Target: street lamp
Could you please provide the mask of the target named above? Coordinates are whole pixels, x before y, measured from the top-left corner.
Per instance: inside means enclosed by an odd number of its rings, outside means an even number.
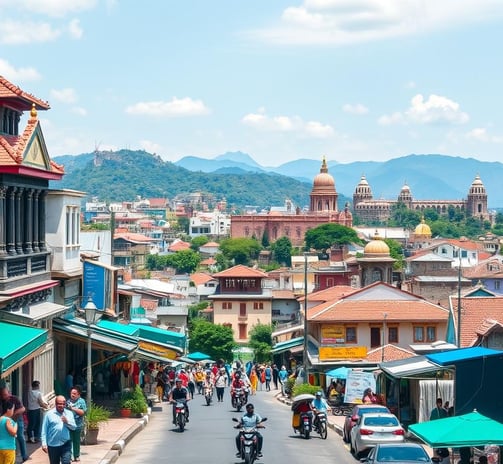
[[[304,253],[304,325],[304,343],[303,347],[304,379],[304,383],[308,383],[308,325],[307,312],[308,300],[307,275],[308,257],[308,253]]]
[[[92,399],[92,341],[91,339],[92,331],[91,327],[99,321],[101,317],[101,313],[93,302],[91,297],[89,296],[86,304],[83,309],[85,314],[85,321],[87,325],[87,373],[87,398],[88,408],[91,407]]]
[[[461,250],[462,249],[458,248],[458,257],[459,261],[458,270],[458,277],[457,300],[457,347],[460,348],[461,346],[461,278],[462,274],[461,263]]]

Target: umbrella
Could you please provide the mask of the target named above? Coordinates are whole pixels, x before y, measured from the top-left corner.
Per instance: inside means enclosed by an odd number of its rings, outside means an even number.
[[[193,353],[188,354],[184,357],[186,357],[195,361],[200,361],[208,359],[210,359],[210,356],[204,353],[200,352],[195,352]]]
[[[346,379],[349,371],[350,371],[350,369],[346,367],[341,367],[330,370],[324,374],[328,377],[329,377],[337,379]]]
[[[308,401],[311,401],[315,399],[315,395],[304,393],[306,394],[300,394],[292,398],[292,401],[291,410],[295,410],[299,404],[300,403]]]
[[[410,425],[408,430],[433,448],[462,447],[468,447],[490,445],[496,445],[503,446],[503,424],[502,424],[479,413],[475,410],[474,412],[458,416],[451,417]]]

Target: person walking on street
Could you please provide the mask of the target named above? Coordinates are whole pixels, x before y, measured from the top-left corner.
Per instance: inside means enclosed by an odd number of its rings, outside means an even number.
[[[279,372],[279,370],[276,364],[273,364],[272,367],[272,374],[273,382],[275,390],[278,390]]]
[[[436,400],[436,404],[435,408],[433,408],[430,414],[430,420],[442,419],[447,417],[447,412],[443,407],[443,403],[442,398],[437,398]]]
[[[67,403],[64,396],[60,395],[55,398],[55,407],[47,412],[44,417],[42,424],[42,431],[41,435],[42,445],[42,450],[49,455],[49,464],[70,464],[71,460],[71,456],[72,444],[69,431],[77,429],[74,418],[74,413],[68,409],[65,409]]]
[[[24,462],[30,459],[29,455],[27,453],[26,443],[24,433],[24,422],[23,415],[26,409],[20,399],[16,396],[11,394],[7,386],[3,386],[5,387],[0,388],[0,399],[2,403],[1,411],[5,411],[5,406],[7,401],[11,401],[14,405],[14,410],[12,418],[17,422],[17,442],[22,459],[23,463]]]
[[[15,409],[14,403],[8,400],[4,404],[3,414],[0,417],[0,463],[5,464],[15,464],[16,456],[16,443],[17,423],[12,418]]]
[[[272,370],[270,365],[268,363],[264,370],[265,378],[265,383],[266,391],[270,391],[271,390],[270,386],[272,377]]]
[[[70,430],[70,434],[72,445],[73,462],[77,462],[80,461],[80,437],[84,422],[84,417],[87,410],[87,406],[85,401],[81,396],[81,386],[75,385],[70,391],[70,400],[68,401],[66,406],[73,414],[76,427],[74,430]]]
[[[32,387],[28,394],[27,408],[28,410],[28,423],[27,432],[28,440],[32,443],[40,441],[41,417],[41,408],[46,409],[48,408],[48,404],[44,399],[40,389],[40,382],[35,379],[32,383]]]
[[[217,398],[218,402],[223,402],[224,394],[224,390],[228,383],[228,378],[224,367],[222,367],[217,373],[215,377],[215,385],[217,394]]]

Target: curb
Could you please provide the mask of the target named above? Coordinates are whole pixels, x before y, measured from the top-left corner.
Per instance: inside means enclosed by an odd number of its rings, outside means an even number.
[[[150,418],[149,413],[140,419],[137,423],[133,425],[125,432],[121,435],[117,441],[113,444],[111,448],[106,454],[99,462],[98,464],[111,464],[117,461],[119,457],[123,452],[126,446],[132,439],[136,435],[145,428],[148,423]]]
[[[333,430],[341,436],[343,432],[342,427],[334,423],[329,420],[327,420],[328,427]],[[290,398],[282,396],[282,395],[283,394],[280,393],[276,394],[276,399],[286,405],[291,406],[292,402]]]

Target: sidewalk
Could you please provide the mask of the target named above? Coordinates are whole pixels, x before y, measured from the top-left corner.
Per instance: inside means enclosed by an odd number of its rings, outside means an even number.
[[[127,443],[148,424],[150,415],[148,414],[140,418],[112,418],[100,428],[97,445],[81,445],[81,451],[80,462],[83,464],[109,464],[116,461],[124,449]],[[47,454],[42,451],[40,442],[34,444],[27,442],[27,449],[30,459],[25,464],[48,464],[49,460]],[[17,463],[21,463],[20,456],[17,456]]]

